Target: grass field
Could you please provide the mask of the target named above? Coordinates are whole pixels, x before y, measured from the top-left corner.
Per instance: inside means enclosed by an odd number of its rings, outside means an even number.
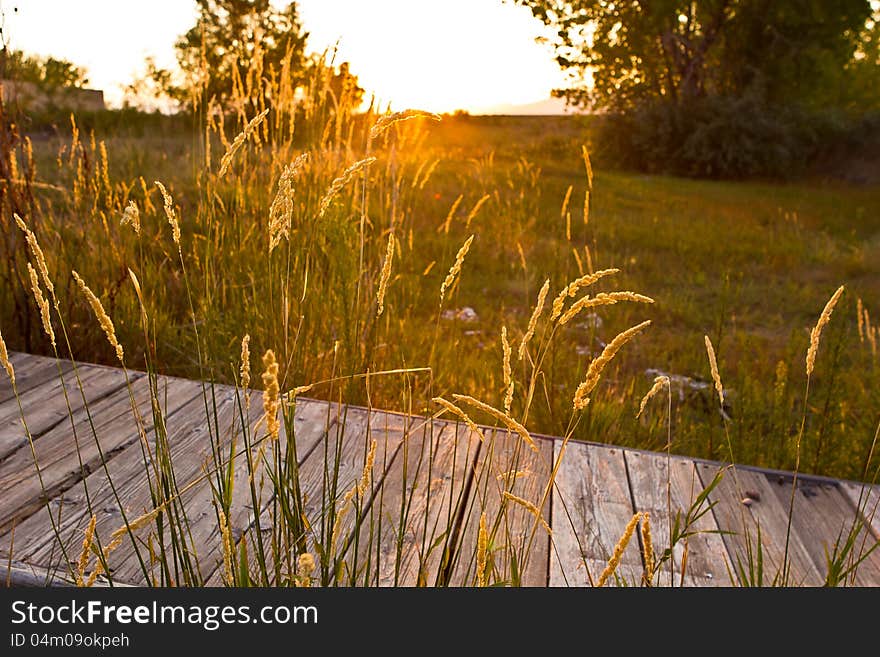
[[[351,584],[373,580],[353,566],[347,548],[363,528],[375,443],[364,443],[361,481],[339,481],[338,461],[327,451],[319,509],[307,518],[293,451],[279,442],[279,408],[289,431],[294,398],[303,395],[505,426],[518,451],[538,433],[868,480],[874,479],[878,403],[877,330],[871,319],[880,291],[880,189],[809,180],[798,184],[726,183],[637,176],[590,162],[590,122],[574,117],[364,116],[334,110],[318,84],[311,103],[300,105],[278,88],[242,102],[269,111],[227,115],[215,107],[183,131],[179,119],[93,132],[72,125],[54,134],[25,134],[4,116],[0,145],[3,172],[0,325],[9,348],[262,389],[263,423],[235,428],[228,459],[246,458],[251,504],[271,519],[271,546],[256,525],[233,542],[229,526],[235,477],[220,449],[228,437],[209,421],[213,501],[227,584]],[[156,458],[143,458],[153,506],[100,541],[94,511],[72,579],[82,583],[93,552],[93,574],[109,569],[108,554],[128,536],[142,561],[145,582],[203,584],[203,576],[189,558],[188,525],[163,431],[155,432]],[[504,534],[507,505],[480,521],[476,583],[520,583],[519,569],[490,563],[527,563],[532,542]],[[472,511],[451,506],[435,537],[423,537],[423,559],[438,549],[442,565],[464,557],[454,525]],[[852,582],[858,563],[856,520],[829,560],[828,584]],[[520,500],[538,528],[564,449],[534,500]],[[705,491],[681,517],[683,530],[661,546],[685,541],[694,518],[711,510]],[[514,469],[492,479],[506,498],[520,476]],[[636,419],[641,399],[657,380],[669,382]],[[163,426],[160,392],[150,389],[155,426]],[[625,545],[644,518],[637,512],[618,548]],[[400,551],[410,510],[400,502]],[[711,373],[706,339],[714,345],[720,371]],[[766,580],[787,584],[786,561]],[[805,362],[809,345],[819,350],[812,376]],[[643,583],[652,584],[655,573],[645,552]],[[825,305],[841,284],[847,289],[835,307]],[[168,550],[138,553],[155,538]],[[742,556],[752,571],[763,567],[751,552]],[[613,555],[600,582],[615,573]],[[434,583],[448,584],[444,565]]]
[[[213,181],[208,202],[203,140],[175,132],[150,136],[101,135],[70,158],[70,137],[34,140],[35,180],[71,191],[79,167],[93,167],[91,197],[73,201],[69,192],[34,187],[37,231],[45,242],[57,235],[59,249],[47,248],[59,271],[75,269],[102,290],[124,343],[140,339],[137,303],[125,271],[131,266],[154,299],[151,332],[159,371],[197,377],[199,368],[181,276],[153,180],[164,181],[178,206],[206,365],[216,379],[230,381],[237,342],[247,330],[256,350],[271,347],[283,352],[287,387],[345,374],[410,367],[433,367],[431,375],[402,385],[400,377],[377,378],[370,393],[374,406],[400,407],[402,388],[413,385],[418,403],[452,391],[498,402],[502,393],[500,331],[506,325],[512,340],[523,335],[540,286],[549,277],[551,300],[568,281],[588,271],[617,267],[621,273],[598,284],[650,295],[655,304],[620,304],[581,316],[558,331],[531,405],[529,428],[549,435],[567,432],[573,392],[591,359],[619,331],[644,319],[654,320],[651,330],[618,355],[574,437],[659,450],[667,442],[663,405],[636,421],[638,402],[658,370],[689,379],[675,379],[673,451],[714,458],[727,458],[721,416],[711,399],[703,334],[713,339],[727,391],[726,407],[739,461],[781,468],[794,467],[793,441],[803,410],[804,355],[818,312],[839,284],[848,287],[821,351],[808,410],[803,465],[812,472],[858,478],[863,475],[880,399],[876,354],[857,328],[856,299],[873,311],[880,294],[880,189],[813,180],[792,184],[711,182],[638,175],[596,168],[587,224],[582,217],[587,180],[580,146],[591,141],[587,120],[577,117],[462,117],[403,125],[371,168],[365,263],[372,271],[358,278],[358,193],[346,189],[348,208],[337,202],[321,221],[298,218],[287,259],[303,276],[287,278],[287,309],[265,298],[281,258],[263,264],[264,232],[281,153],[247,155],[260,165],[235,169],[244,187]],[[395,226],[397,247],[384,315],[376,322],[351,322],[353,308],[370,302],[391,226]],[[113,362],[113,352],[85,316],[71,337],[79,358]],[[335,149],[310,188],[295,190],[303,205],[316,202],[328,180],[358,157]],[[32,317],[30,331],[15,333],[7,287],[3,324],[10,346],[39,352],[48,350]],[[455,288],[438,311],[438,291],[459,247],[471,233],[476,236]],[[140,240],[117,222],[129,198],[141,205],[145,234]],[[108,153],[107,180],[103,178],[100,141]],[[524,387],[516,389],[514,408],[524,405]],[[70,299],[72,313],[86,311],[81,301]],[[346,392],[363,402],[362,385]],[[319,385],[311,394],[331,394]],[[79,193],[90,196],[88,181]],[[454,312],[471,307],[472,316]]]

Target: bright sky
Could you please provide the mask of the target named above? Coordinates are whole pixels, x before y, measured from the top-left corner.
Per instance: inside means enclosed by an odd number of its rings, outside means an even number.
[[[499,110],[508,105],[523,105],[548,99],[551,89],[563,85],[563,78],[548,47],[534,42],[544,28],[526,8],[495,0],[299,0],[298,4],[305,29],[310,32],[309,49],[319,52],[339,42],[338,61],[348,60],[361,85],[383,102],[391,102],[395,109],[417,108],[440,112],[462,108],[472,112]],[[173,42],[195,23],[196,3],[188,0],[0,0],[4,37],[11,48],[68,59],[87,68],[91,87],[103,89],[108,103],[120,104],[123,85],[141,71],[145,56],[152,55],[162,67],[174,65]]]

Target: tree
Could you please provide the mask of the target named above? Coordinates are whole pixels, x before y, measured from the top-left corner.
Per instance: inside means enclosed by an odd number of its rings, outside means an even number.
[[[28,55],[19,50],[11,50],[4,48],[0,53],[0,77],[17,81],[34,83],[53,88],[70,87],[82,87],[89,83],[85,69],[66,60],[49,57],[45,58],[33,55]]]
[[[868,0],[658,0],[514,0],[530,8],[535,16],[557,33],[552,42],[560,66],[570,74],[573,85],[556,93],[577,105],[607,110],[626,110],[658,100],[682,106],[708,96],[739,96],[759,90],[768,101],[809,102],[827,98],[827,92],[858,50],[872,8]],[[591,77],[595,86],[586,84]]]
[[[236,74],[254,69],[255,61],[265,71],[280,71],[285,60],[290,61],[286,68],[301,83],[306,66],[305,46],[308,34],[303,31],[298,14],[296,3],[292,2],[282,10],[275,9],[268,0],[197,0],[199,11],[198,23],[179,39],[175,45],[179,64],[190,85],[203,84],[202,93],[206,100],[213,98],[222,103],[233,95]],[[193,89],[177,89],[178,98]],[[209,75],[206,81],[202,76],[206,70]]]

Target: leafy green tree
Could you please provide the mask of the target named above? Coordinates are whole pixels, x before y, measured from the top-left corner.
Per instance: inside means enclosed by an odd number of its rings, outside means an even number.
[[[232,95],[236,67],[241,72],[248,70],[259,55],[264,70],[281,71],[282,60],[289,59],[289,72],[301,82],[306,66],[305,44],[308,34],[303,31],[295,1],[280,10],[273,7],[269,0],[197,0],[199,13],[197,23],[174,44],[179,64],[190,84],[204,84],[202,91],[205,99],[216,98],[219,103]],[[204,71],[209,71],[209,76],[206,81],[201,78]],[[182,95],[191,89],[178,90],[178,96]]]
[[[838,89],[841,73],[855,58],[872,12],[869,0],[614,0],[514,0],[530,8],[535,16],[556,32],[552,41],[559,65],[571,75],[572,85],[556,92],[576,105],[623,111],[658,100],[681,106],[708,96],[738,97],[758,90],[768,102],[829,102],[829,91]]]
[[[54,88],[67,87],[83,87],[89,83],[85,69],[66,60],[49,57],[45,58],[33,55],[29,55],[19,50],[12,50],[5,48],[0,53],[0,77],[17,81],[30,82]]]

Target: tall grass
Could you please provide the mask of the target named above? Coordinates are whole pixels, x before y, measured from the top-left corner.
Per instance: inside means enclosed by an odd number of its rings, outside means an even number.
[[[226,104],[199,97],[189,170],[111,175],[134,163],[152,163],[158,154],[133,154],[125,165],[114,165],[105,142],[81,133],[72,117],[70,137],[50,163],[52,184],[42,183],[29,141],[4,117],[2,138],[4,279],[2,325],[14,346],[72,361],[84,357],[115,362],[124,370],[152,506],[108,531],[91,501],[86,466],[79,460],[86,500],[81,554],[70,554],[57,518],[48,514],[71,579],[83,585],[112,579],[114,552],[127,542],[137,562],[138,582],[155,585],[369,585],[402,581],[414,539],[417,581],[423,585],[520,585],[537,542],[553,536],[545,518],[565,450],[576,438],[601,437],[630,390],[615,384],[616,366],[630,347],[651,339],[645,315],[655,299],[632,291],[604,291],[620,270],[602,268],[590,210],[596,190],[586,149],[582,211],[566,188],[558,229],[566,252],[542,271],[529,256],[540,249],[540,171],[524,158],[502,172],[492,156],[468,162],[467,188],[433,187],[435,178],[455,167],[426,148],[426,124],[440,118],[421,111],[355,113],[345,89],[339,97],[331,89],[332,66],[318,67],[303,94],[289,87],[284,76],[241,71],[235,97]],[[209,460],[199,478],[179,483],[159,371],[202,381],[202,421],[208,430]],[[670,534],[655,554],[648,516],[636,513],[602,572],[585,574],[592,584],[625,583],[615,570],[629,540],[640,540],[646,585],[658,584],[662,567],[708,511],[721,472],[685,512],[669,518]],[[465,486],[448,493],[432,514],[420,507],[410,484],[421,474],[442,478],[438,436],[454,441],[452,458],[480,464]],[[295,419],[300,395],[329,399],[323,418],[321,482],[302,480]],[[475,296],[474,279],[507,280],[521,308],[492,330],[468,329],[468,304]],[[562,436],[561,446],[531,498],[520,496],[520,468],[540,429]],[[187,497],[207,481],[217,549],[197,555],[202,526],[187,512]],[[868,554],[875,546],[857,546],[858,525],[829,557],[829,579],[845,583],[853,570],[852,554]],[[123,510],[100,435],[89,417],[87,436],[80,435],[70,413],[77,454],[94,443],[114,497]],[[670,376],[662,375],[644,400],[666,388],[665,448],[673,446],[673,394]],[[406,411],[397,446],[374,407]],[[394,459],[402,459],[402,490],[385,490],[382,477]],[[140,403],[128,367],[146,371],[150,400]],[[747,557],[737,581],[762,580],[760,560]],[[598,312],[620,331],[605,344],[597,339]],[[864,343],[873,347],[876,333],[860,303],[858,316]],[[722,417],[725,403],[714,350],[709,351]],[[571,358],[572,346],[585,332],[589,359]],[[514,513],[527,517],[525,535],[510,532]],[[480,519],[476,540],[471,546],[463,529]],[[236,394],[227,399],[214,382],[232,383]],[[817,466],[830,447],[827,439],[815,447]],[[393,519],[376,511],[396,499]],[[346,438],[353,429],[363,440],[352,450]],[[724,423],[731,462],[735,437]],[[84,389],[75,366],[72,372],[87,409]],[[394,553],[380,553],[390,531]],[[41,466],[29,434],[36,476]],[[873,451],[860,474],[869,477]],[[795,452],[802,454],[803,421]],[[472,350],[492,356],[470,359]],[[262,392],[250,389],[259,376]]]

